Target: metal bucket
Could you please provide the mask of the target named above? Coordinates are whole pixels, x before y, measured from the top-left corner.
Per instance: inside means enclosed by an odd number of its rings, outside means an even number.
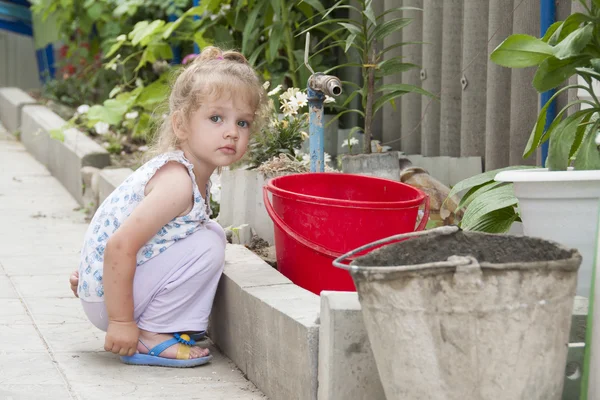
[[[581,256],[577,251],[542,239],[461,231],[456,227],[443,227],[431,230],[398,235],[363,246],[336,259],[333,265],[350,271],[357,289],[366,327],[387,400],[559,400],[562,394],[571,318]],[[378,246],[380,248],[357,258],[348,266],[345,261]]]

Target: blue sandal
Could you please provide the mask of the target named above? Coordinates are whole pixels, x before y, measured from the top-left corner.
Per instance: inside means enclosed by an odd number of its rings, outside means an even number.
[[[132,356],[121,356],[120,358],[123,363],[133,365],[160,366],[164,367],[183,368],[194,367],[206,364],[213,358],[210,354],[206,357],[194,358],[190,359],[189,355],[192,348],[196,343],[189,335],[175,333],[174,337],[163,342],[150,349],[140,339],[140,343],[149,350],[148,354],[137,353]],[[160,354],[168,348],[179,343],[176,359],[161,357]]]

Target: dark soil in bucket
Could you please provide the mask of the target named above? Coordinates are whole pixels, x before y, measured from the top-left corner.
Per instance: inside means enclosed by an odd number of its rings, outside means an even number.
[[[472,256],[480,262],[485,262],[498,264],[505,263],[543,261],[567,259],[571,257],[571,252],[561,248],[550,242],[535,238],[504,235],[494,235],[472,232],[459,231],[448,235],[433,234],[429,236],[417,237],[385,246],[355,260],[351,265],[366,266],[400,266],[445,261],[451,256]]]

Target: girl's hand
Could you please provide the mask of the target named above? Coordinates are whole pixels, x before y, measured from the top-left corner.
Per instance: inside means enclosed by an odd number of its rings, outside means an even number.
[[[121,356],[133,356],[137,351],[137,345],[139,337],[139,329],[137,325],[134,321],[126,322],[110,321],[107,330],[104,348],[105,350]]]

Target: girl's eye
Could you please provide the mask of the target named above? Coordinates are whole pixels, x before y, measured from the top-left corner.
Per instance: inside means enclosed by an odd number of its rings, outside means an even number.
[[[219,116],[211,116],[210,118],[212,122],[213,122],[217,123],[222,121],[221,117]]]
[[[239,120],[238,125],[243,128],[248,128],[250,124],[248,123],[250,122],[244,121],[240,121]]]

